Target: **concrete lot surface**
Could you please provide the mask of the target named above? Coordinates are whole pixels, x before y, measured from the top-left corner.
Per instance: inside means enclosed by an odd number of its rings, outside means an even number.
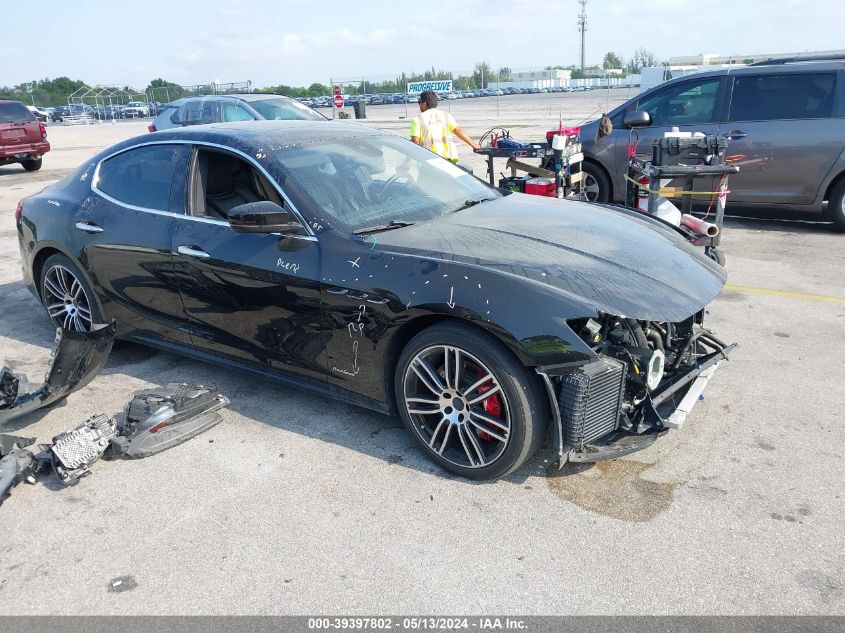
[[[845,551],[843,547],[843,446],[845,303],[845,238],[823,224],[729,220],[723,241],[731,284],[711,306],[708,323],[722,339],[741,345],[714,378],[684,428],[673,432],[648,451],[586,469],[570,467],[549,476],[544,470],[553,456],[548,447],[507,480],[477,485],[437,471],[412,444],[400,421],[163,352],[118,342],[102,375],[58,406],[12,422],[2,431],[37,437],[42,442],[100,412],[117,413],[137,390],[168,382],[192,381],[217,385],[232,401],[219,426],[184,445],[142,461],[100,461],[76,487],[62,488],[51,475],[35,486],[19,485],[0,510],[0,612],[7,614],[368,614],[376,613],[663,614],[845,614]],[[16,202],[62,176],[100,148],[146,129],[144,122],[82,127],[50,126],[52,149],[39,173],[26,173],[18,166],[0,167],[0,358],[39,383],[49,358],[54,332],[43,309],[23,286],[13,214]],[[455,115],[475,138],[488,128],[502,126],[537,136],[549,126],[547,95],[512,102],[497,120],[491,99],[451,103]],[[369,108],[373,125],[404,132],[403,106]],[[564,122],[575,122],[593,111],[598,92],[567,100]]]

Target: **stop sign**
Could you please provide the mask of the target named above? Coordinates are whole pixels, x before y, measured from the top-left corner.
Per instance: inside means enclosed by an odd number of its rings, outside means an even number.
[[[342,96],[340,95],[335,95],[334,98],[334,103],[335,107],[339,109],[343,107],[344,105],[344,100]]]

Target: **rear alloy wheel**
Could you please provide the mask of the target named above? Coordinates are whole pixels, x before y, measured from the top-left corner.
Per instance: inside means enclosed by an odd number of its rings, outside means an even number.
[[[492,479],[511,473],[536,451],[547,427],[547,406],[536,378],[490,335],[457,324],[441,324],[423,331],[411,340],[401,355],[396,372],[396,399],[403,422],[430,458],[446,470],[471,479]]]
[[[582,169],[584,173],[582,184],[582,190],[588,202],[608,202],[610,195],[610,183],[602,168],[592,163],[584,162]]]
[[[21,163],[24,169],[29,172],[36,171],[40,169],[42,165],[42,158],[40,157],[36,159],[31,159],[22,161]]]
[[[43,267],[41,277],[41,297],[49,317],[55,326],[74,331],[90,332],[94,323],[102,322],[96,306],[93,292],[76,266],[65,255],[57,254],[48,258]]]
[[[829,199],[827,213],[828,217],[839,231],[845,232],[845,178],[835,186]]]

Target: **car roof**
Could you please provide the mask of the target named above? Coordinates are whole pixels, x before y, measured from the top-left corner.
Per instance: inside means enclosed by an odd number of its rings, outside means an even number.
[[[110,149],[109,154],[132,146],[152,141],[163,142],[170,140],[190,141],[217,144],[239,150],[252,155],[260,151],[273,150],[321,141],[356,137],[389,135],[389,133],[367,126],[351,122],[299,120],[259,120],[255,121],[219,123],[172,128],[156,132],[154,137],[148,134],[132,138]]]
[[[291,99],[291,97],[270,93],[252,93],[248,94],[244,94],[228,95],[248,102],[264,100],[268,98],[278,98]]]
[[[730,69],[730,74],[781,74],[808,71],[841,70],[845,65],[845,61],[839,60],[811,61],[792,60],[781,62],[776,61],[754,64]]]

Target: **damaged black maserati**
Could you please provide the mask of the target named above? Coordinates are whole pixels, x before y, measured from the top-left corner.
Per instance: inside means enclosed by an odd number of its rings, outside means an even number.
[[[448,471],[473,479],[497,478],[517,469],[550,434],[558,463],[608,459],[647,447],[668,429],[680,427],[713,374],[732,349],[704,327],[705,309],[725,284],[725,270],[693,249],[679,229],[622,208],[512,194],[491,187],[447,161],[395,135],[351,123],[268,121],[179,128],[124,141],[97,155],[61,181],[20,202],[16,215],[25,281],[56,326],[84,333],[113,320],[118,337],[253,373],[399,417],[428,457]]]

